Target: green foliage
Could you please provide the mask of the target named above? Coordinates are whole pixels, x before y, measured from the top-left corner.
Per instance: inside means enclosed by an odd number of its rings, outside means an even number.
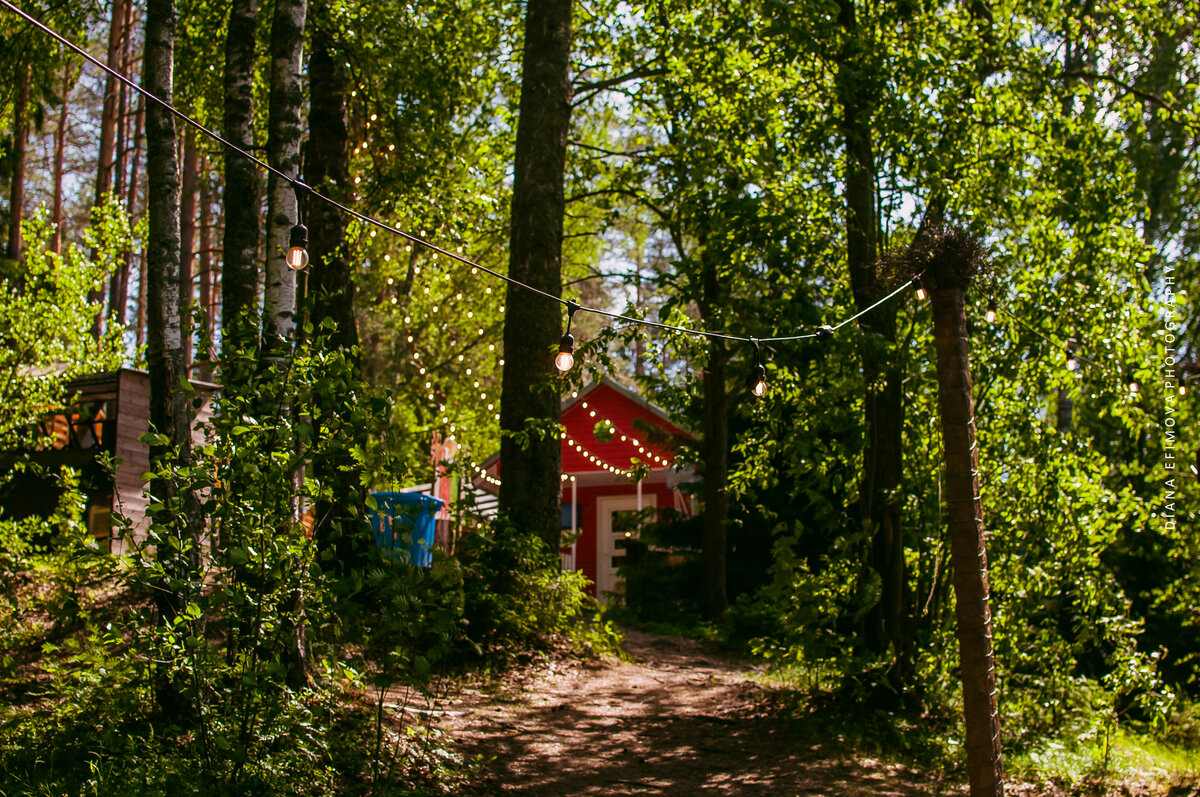
[[[494,529],[470,536],[463,541],[459,555],[462,565],[468,638],[480,654],[503,659],[528,650],[544,650],[563,643],[599,650],[611,649],[616,637],[613,629],[605,621],[596,621],[597,605],[584,591],[586,580],[581,572],[560,572],[557,556],[550,553],[540,539],[504,523],[498,523]]]
[[[22,262],[0,261],[0,377],[0,447],[7,451],[29,440],[29,430],[50,409],[60,407],[66,402],[66,384],[73,378],[118,367],[122,359],[124,329],[113,325],[100,340],[87,342],[97,308],[88,299],[142,233],[133,230],[119,202],[112,200],[93,210],[92,223],[79,244],[71,244],[62,255],[49,251],[48,243],[53,233],[46,210],[42,208],[24,223],[23,232],[28,248]]]

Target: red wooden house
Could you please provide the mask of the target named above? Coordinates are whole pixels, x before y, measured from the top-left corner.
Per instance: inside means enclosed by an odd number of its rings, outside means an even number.
[[[562,420],[565,430],[562,439],[563,566],[567,570],[580,570],[592,581],[594,593],[603,599],[606,593],[620,593],[623,585],[617,571],[624,557],[625,540],[638,536],[638,510],[672,508],[690,516],[691,506],[688,497],[677,488],[693,474],[675,469],[673,441],[692,436],[672,422],[665,412],[615,381],[605,377],[574,394],[563,403]],[[503,475],[498,455],[483,462],[475,481],[476,486],[494,494]]]

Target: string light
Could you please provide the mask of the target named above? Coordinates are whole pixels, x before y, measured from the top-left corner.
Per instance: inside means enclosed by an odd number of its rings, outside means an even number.
[[[928,295],[921,281],[920,276],[914,276],[911,281],[911,285],[915,291],[916,298],[920,301],[924,301]]]
[[[813,332],[753,339],[749,337],[669,324],[623,315],[593,307],[584,307],[475,262],[426,240],[423,233],[418,236],[351,208],[315,190],[238,146],[153,94],[120,72],[101,61],[8,0],[0,0],[2,6],[125,86],[158,105],[197,131],[260,168],[289,182],[299,195],[311,195],[364,224],[402,238],[409,242],[406,251],[411,251],[411,243],[432,251],[434,257],[441,254],[470,267],[473,275],[479,270],[505,282],[568,307],[568,333],[563,336],[555,363],[559,370],[565,372],[573,366],[574,339],[569,333],[570,315],[580,309],[612,320],[712,339],[747,342],[781,342],[815,338],[825,342],[838,330],[888,301],[909,287],[905,285],[835,326],[822,326]],[[301,223],[293,227],[286,262],[293,270],[301,270],[308,266],[307,230]],[[923,301],[928,296],[919,275],[910,280],[917,299]],[[752,378],[762,369],[762,378],[755,381],[751,389],[758,396],[759,385],[765,393],[765,369],[758,362]],[[992,299],[985,314],[988,322],[994,321],[997,307]],[[1073,352],[1068,352],[1067,368],[1075,371],[1079,364]],[[1136,391],[1136,382],[1130,382],[1131,391]],[[489,285],[485,293],[493,292]]]
[[[315,190],[279,170],[248,151],[239,147],[170,104],[162,100],[117,70],[109,66],[15,5],[9,0],[0,0],[0,5],[20,17],[123,85],[154,102],[201,134],[222,145],[225,151],[237,154],[264,170],[290,182],[295,188],[324,202],[350,217],[379,230],[390,233],[429,250],[435,257],[440,254],[477,270],[536,295],[569,306],[574,303],[475,262],[464,256],[448,250],[424,239],[425,231],[419,236],[367,215]],[[579,306],[575,308],[620,322],[665,330],[712,339],[749,342],[750,337],[669,324],[620,314],[598,308]],[[900,293],[906,286],[896,291],[839,324],[834,330],[854,321]],[[782,342],[818,337],[815,332],[760,338],[762,342]],[[430,293],[427,286],[423,292]]]
[[[288,252],[286,256],[286,263],[292,270],[300,271],[307,267],[310,261],[307,250],[308,240],[308,229],[302,224],[297,224],[291,228]]]
[[[752,340],[755,359],[753,368],[747,379],[747,384],[752,393],[755,397],[762,397],[767,391],[767,386],[765,368],[761,363],[760,358],[760,348],[758,340]]]
[[[633,438],[623,433],[612,420],[604,416],[600,416],[600,422],[610,425],[619,437],[620,441],[629,443],[638,450],[638,452],[648,459],[660,464],[664,467],[668,467],[670,463],[669,457],[659,456],[641,444],[637,438]],[[584,409],[590,409],[587,401],[583,401],[580,406]],[[594,409],[590,413],[589,417],[596,417],[596,413]],[[572,397],[577,397],[579,393],[575,392]],[[565,432],[562,438],[566,439]]]
[[[574,361],[573,353],[574,349],[574,338],[570,332],[570,326],[574,313],[581,308],[576,302],[572,301],[567,304],[567,320],[566,331],[560,341],[559,349],[554,359],[555,367],[561,372],[565,373],[573,367]]]
[[[997,316],[997,306],[994,298],[989,300],[985,315],[985,318],[988,323],[994,323]]]
[[[1074,354],[1073,345],[1069,343],[1066,348],[1066,357],[1067,355],[1066,366],[1069,371],[1075,371],[1079,366]]]

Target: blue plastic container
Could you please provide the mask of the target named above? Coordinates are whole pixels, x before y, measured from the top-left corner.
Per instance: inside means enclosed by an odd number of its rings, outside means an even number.
[[[368,510],[368,515],[377,546],[383,549],[397,551],[406,550],[413,565],[421,567],[430,567],[432,563],[432,548],[435,531],[435,516],[445,502],[439,498],[418,493],[384,492],[375,492],[371,494],[377,508]]]

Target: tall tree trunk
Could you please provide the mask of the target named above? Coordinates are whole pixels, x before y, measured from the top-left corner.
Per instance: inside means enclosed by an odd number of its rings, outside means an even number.
[[[22,226],[25,197],[25,163],[29,128],[28,109],[32,76],[32,65],[28,63],[19,68],[19,84],[14,105],[13,144],[13,164],[10,190],[10,222],[7,245],[7,257],[12,260],[21,260],[23,246],[21,226]]]
[[[903,429],[902,376],[893,353],[897,335],[895,305],[884,305],[864,317],[861,323],[879,339],[862,347],[866,444],[860,486],[860,514],[870,538],[867,565],[880,581],[879,601],[864,615],[859,644],[875,654],[884,654],[891,645],[894,657],[889,679],[893,688],[902,689],[911,679],[911,632],[909,626],[909,594],[901,528],[899,496],[903,465],[902,435]],[[877,269],[879,253],[879,219],[876,203],[872,121],[875,99],[863,74],[871,69],[865,62],[871,56],[857,20],[854,0],[840,0],[839,19],[844,39],[837,66],[837,91],[842,110],[841,126],[846,162],[844,189],[847,237],[847,260],[852,291],[858,310],[865,310],[885,294]]]
[[[224,207],[225,229],[223,248],[222,297],[223,352],[228,353],[253,346],[257,336],[257,268],[260,233],[259,219],[261,203],[260,184],[255,165],[231,150],[225,153]],[[224,101],[225,137],[233,144],[248,152],[254,148],[253,78],[258,19],[258,0],[232,0],[225,50]]]
[[[346,98],[349,94],[349,73],[336,48],[328,0],[318,0],[310,8],[311,48],[308,65],[310,103],[309,128],[304,157],[306,183],[343,203],[349,199],[349,147]],[[346,216],[336,208],[324,202],[310,202],[305,209],[311,264],[307,277],[312,300],[312,325],[318,330],[331,321],[328,346],[348,357],[359,342],[355,315],[353,274],[346,247]],[[357,475],[360,469],[349,445],[323,431],[322,455],[311,460],[315,479],[334,488],[331,500],[317,505],[315,515],[321,520],[314,532],[323,561],[332,562],[337,569],[353,570],[362,564],[354,543],[360,536],[360,520],[346,509],[360,505],[362,498]],[[334,400],[326,408],[330,415],[339,411],[340,401]]]
[[[267,153],[268,163],[286,175],[299,179],[302,136],[301,109],[303,98],[301,79],[303,37],[307,7],[306,0],[277,0],[271,30],[271,76],[269,100]],[[296,272],[287,266],[285,259],[291,228],[299,221],[296,193],[291,183],[271,172],[268,177],[268,208],[267,253],[263,319],[263,351],[273,357],[282,356],[291,342],[295,324]]]
[[[124,188],[125,209],[131,221],[136,221],[137,216],[142,154],[143,128],[145,116],[145,104],[139,95],[137,109],[133,116],[132,138],[132,151],[125,145],[119,154],[117,174],[120,179],[114,182],[114,190],[119,186]],[[133,252],[127,249],[123,254],[121,263],[110,278],[109,301],[109,316],[122,324],[126,321],[129,296],[129,289],[134,257]],[[145,298],[146,294],[145,267],[143,262],[140,276],[137,319],[139,330],[145,325]],[[128,181],[125,180],[127,160],[128,164]],[[123,130],[120,139],[125,140],[126,136]],[[98,322],[93,331],[98,332]]]
[[[516,145],[511,222],[509,276],[557,296],[562,295],[561,260],[565,205],[563,183],[571,97],[569,73],[572,0],[528,0],[526,13],[522,84]],[[519,437],[509,433],[527,432],[526,419],[553,426],[561,421],[560,396],[551,386],[555,380],[551,351],[562,332],[563,309],[554,302],[509,284],[507,289],[504,340],[506,366],[502,375],[501,426],[504,433],[501,443],[502,481],[499,496],[500,511],[524,531],[541,537],[552,552],[558,552],[561,530],[561,453],[559,437],[549,429]]]
[[[101,205],[106,194],[112,190],[117,127],[120,122],[118,112],[119,98],[124,89],[123,84],[107,74],[101,113],[101,125],[94,204]],[[118,71],[122,71],[121,46],[126,36],[129,0],[114,0],[112,7],[107,49],[106,65]]]
[[[349,155],[346,98],[349,86],[349,77],[342,58],[337,57],[324,13],[324,4],[314,4],[312,44],[308,67],[310,99],[309,130],[305,153],[305,176],[307,184],[340,201],[346,202],[349,183]],[[312,322],[317,329],[326,318],[333,322],[330,344],[345,351],[359,343],[354,307],[354,286],[351,267],[345,248],[346,219],[340,210],[325,202],[310,202],[305,209],[305,218],[309,231],[311,265],[308,284],[314,299]]]
[[[946,473],[946,505],[952,557],[970,788],[971,797],[997,797],[1003,793],[999,717],[997,704],[986,553],[979,488],[978,462],[966,323],[965,296],[966,279],[942,279],[931,292]]]
[[[199,159],[196,147],[195,133],[189,128],[184,131],[184,154],[182,175],[181,206],[180,285],[183,311],[181,318],[184,353],[184,372],[190,375],[192,360],[192,306],[194,298],[193,263],[195,245]]]
[[[54,232],[51,244],[51,250],[56,253],[61,251],[62,237],[64,222],[64,209],[63,182],[65,163],[66,137],[68,124],[69,98],[70,91],[73,81],[70,63],[63,66],[62,94],[55,136],[53,170],[53,193],[52,218],[54,225]]]
[[[706,612],[710,618],[719,618],[728,607],[726,583],[726,564],[728,501],[727,489],[728,475],[728,402],[726,383],[726,367],[729,356],[725,343],[717,338],[709,341],[709,357],[703,376],[704,404],[703,477],[704,510],[703,516],[702,551],[704,575]]]
[[[151,445],[151,467],[167,463],[186,468],[191,461],[190,398],[184,386],[184,349],[181,318],[179,185],[180,181],[174,117],[156,102],[146,107],[146,121],[149,225],[145,261],[147,289],[147,358],[150,387],[150,420],[153,430],[169,439],[168,445]],[[150,487],[158,499],[178,514],[170,527],[177,546],[162,538],[155,547],[165,579],[154,591],[156,605],[164,623],[169,625],[179,614],[199,574],[199,518],[197,501],[186,491],[180,491],[174,479],[155,479]],[[144,84],[151,93],[168,103],[172,102],[175,16],[174,0],[147,0]],[[177,685],[164,678],[157,683],[159,704],[167,714],[177,714],[186,707]]]
[[[201,363],[198,369],[197,379],[208,380],[212,379],[211,359],[213,355],[211,344],[214,327],[214,283],[212,250],[211,185],[209,169],[207,159],[202,157],[199,179],[199,216],[198,220],[199,238],[198,263],[200,316],[202,323],[199,333],[200,345],[207,347],[202,350]]]
[[[307,0],[277,0],[271,28],[271,72],[267,147],[268,163],[286,175],[299,178],[302,136],[301,109],[303,94],[301,83],[302,49],[307,8]],[[271,173],[268,179],[268,218],[266,279],[263,316],[263,358],[265,362],[282,361],[289,353],[295,328],[296,292],[296,273],[286,263],[291,227],[298,222],[297,196],[291,183]],[[287,633],[288,684],[295,690],[308,686],[308,663],[303,591],[295,589],[284,617]],[[293,523],[299,522],[299,504],[292,501]],[[291,412],[286,399],[278,404],[282,414]],[[288,439],[283,445],[295,445]]]

